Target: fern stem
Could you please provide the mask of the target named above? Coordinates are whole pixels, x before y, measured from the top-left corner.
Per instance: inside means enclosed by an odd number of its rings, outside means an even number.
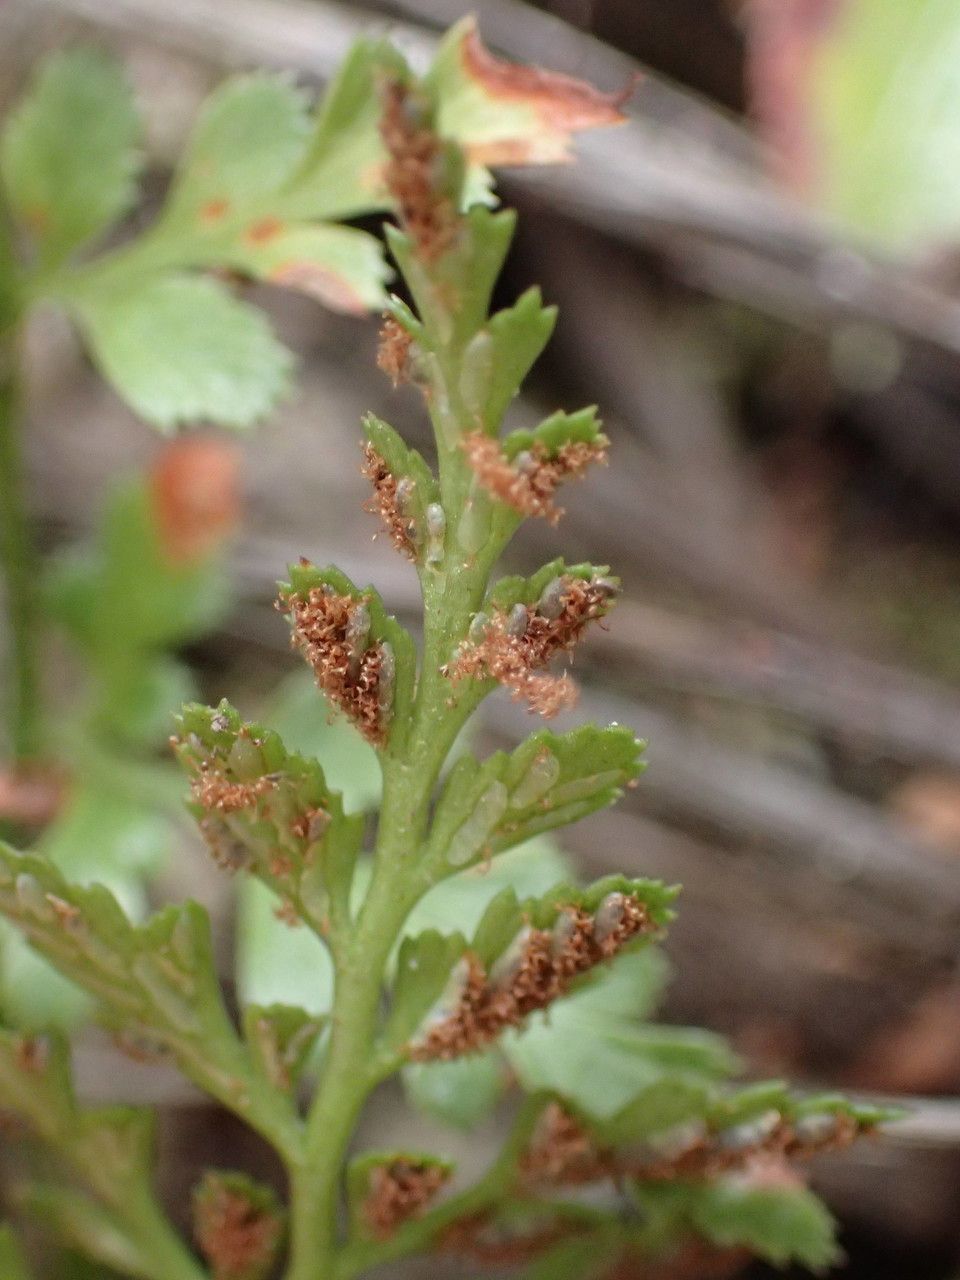
[[[352,945],[338,972],[329,1055],[309,1119],[305,1156],[291,1171],[290,1259],[286,1280],[318,1280],[331,1274],[337,1243],[337,1215],[340,1177],[347,1148],[361,1109],[375,1081],[369,1071],[379,1010],[381,975],[402,920],[392,882],[381,876],[365,908],[366,921],[359,926]]]
[[[346,1152],[361,1108],[382,1074],[375,1050],[383,975],[405,919],[422,889],[412,872],[423,836],[431,793],[455,732],[447,723],[441,690],[435,681],[423,678],[414,713],[415,728],[402,755],[384,759],[385,784],[376,852],[374,876],[351,938],[345,940],[337,973],[329,1054],[308,1119],[304,1158],[291,1169],[291,1256],[285,1280],[318,1280],[331,1274],[336,1258],[339,1182]]]
[[[482,598],[490,571],[490,558],[479,558],[467,569],[457,546],[424,582],[424,652],[410,731],[399,753],[388,749],[383,759],[384,791],[380,814],[373,878],[352,936],[344,939],[337,969],[331,1043],[325,1068],[308,1118],[304,1159],[291,1169],[291,1222],[290,1259],[285,1280],[319,1280],[333,1274],[337,1257],[337,1215],[341,1170],[360,1110],[382,1075],[383,1061],[375,1052],[383,975],[408,913],[428,885],[416,874],[434,787],[466,714],[450,707],[450,687],[439,670]]]

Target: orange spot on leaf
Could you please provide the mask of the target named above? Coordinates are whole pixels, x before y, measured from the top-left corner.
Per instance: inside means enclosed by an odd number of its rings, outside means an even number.
[[[237,488],[238,452],[220,440],[192,437],[176,441],[165,448],[153,466],[149,479],[151,504],[157,525],[161,549],[173,564],[187,564],[211,554],[236,526],[239,518],[239,498]]]
[[[479,84],[491,98],[531,107],[540,118],[544,131],[538,137],[494,139],[467,147],[471,160],[488,165],[507,165],[525,163],[552,163],[568,159],[570,134],[578,131],[623,123],[626,118],[621,108],[634,89],[633,82],[624,92],[613,94],[603,93],[587,83],[570,76],[512,62],[496,57],[483,44],[476,27],[472,26],[466,31],[461,48],[463,69],[468,78]]]
[[[274,239],[283,231],[284,225],[280,219],[271,216],[261,219],[250,226],[245,233],[244,237],[250,244],[259,246],[265,244]]]
[[[200,217],[202,223],[209,224],[219,222],[226,216],[230,207],[229,202],[223,198],[217,198],[207,202],[200,208]]]

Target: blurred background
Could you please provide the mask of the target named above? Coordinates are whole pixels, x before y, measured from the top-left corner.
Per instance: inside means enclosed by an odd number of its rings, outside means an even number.
[[[562,528],[527,529],[511,550],[512,564],[529,566],[559,552],[612,565],[625,584],[611,627],[578,654],[582,715],[627,722],[650,741],[648,774],[618,808],[564,834],[564,845],[590,875],[621,869],[683,882],[680,916],[666,946],[675,972],[663,1016],[728,1033],[754,1074],[918,1099],[898,1139],[826,1161],[814,1178],[842,1219],[851,1276],[954,1277],[960,1251],[960,972],[960,205],[960,9],[925,0],[479,0],[472,7],[490,47],[618,90],[640,73],[624,128],[585,136],[571,167],[501,174],[500,195],[520,210],[520,234],[502,286],[504,299],[535,281],[561,309],[557,333],[513,413],[515,426],[559,407],[598,402],[612,442],[611,465],[568,493]],[[284,564],[302,554],[376,584],[401,619],[417,617],[416,575],[373,535],[357,446],[360,413],[373,408],[415,440],[425,437],[417,396],[393,390],[375,367],[377,321],[339,317],[291,294],[251,289],[301,363],[295,396],[239,446],[243,515],[230,555],[237,600],[220,628],[187,652],[206,696],[256,708],[294,663],[271,600]],[[145,222],[203,96],[232,68],[282,67],[319,89],[361,29],[385,30],[422,63],[438,31],[468,10],[452,0],[333,4],[310,0],[5,0],[0,9],[0,107],[15,99],[42,53],[80,38],[120,53],[148,122]],[[91,372],[64,321],[42,315],[31,331],[28,448],[35,514],[48,549],[82,540],[115,475],[147,465],[163,445]],[[170,1187],[186,1177],[190,1141],[221,1153],[242,1139],[159,1072],[132,1085],[95,1044],[80,1058],[90,1095],[137,1090],[170,1103],[166,1147]],[[222,884],[193,849],[164,871],[165,892],[198,893],[221,914],[224,954],[231,948]],[[514,741],[529,729],[525,716],[501,696],[489,701],[483,729],[491,744]],[[394,1125],[389,1098],[374,1123]]]

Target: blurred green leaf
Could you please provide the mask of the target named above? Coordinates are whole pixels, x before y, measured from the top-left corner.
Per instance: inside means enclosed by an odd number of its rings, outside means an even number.
[[[228,580],[218,560],[211,555],[182,562],[171,559],[163,547],[152,502],[145,482],[135,481],[118,487],[109,497],[100,529],[92,546],[69,551],[53,560],[43,580],[46,611],[64,626],[88,661],[93,686],[89,701],[92,724],[106,741],[153,747],[168,735],[172,710],[194,691],[188,670],[164,651],[203,634],[221,615],[228,597]]]
[[[294,1120],[287,1098],[253,1083],[254,1066],[228,1015],[214,965],[207,913],[196,903],[168,907],[137,927],[129,922],[114,896],[99,883],[86,888],[70,884],[44,857],[19,853],[0,843],[0,913],[12,921],[38,952],[102,1003],[106,1015],[130,1031],[169,1049],[186,1075],[231,1108],[241,1110],[248,1122],[280,1146],[287,1141]]]
[[[28,1270],[25,1257],[11,1228],[3,1225],[0,1229],[0,1275],[6,1280],[30,1280],[30,1274]]]
[[[225,426],[246,429],[263,417],[288,387],[293,362],[289,352],[276,340],[263,313],[235,299],[223,285],[211,279],[170,272],[122,280],[112,285],[95,279],[90,287],[75,287],[68,302],[90,345],[96,364],[138,414],[166,432],[183,423],[211,419]]]
[[[650,1212],[669,1215],[722,1248],[745,1247],[757,1256],[779,1266],[797,1263],[820,1272],[840,1260],[834,1221],[819,1199],[804,1186],[763,1186],[739,1176],[701,1183],[682,1183],[636,1186],[635,1193],[641,1205]]]
[[[223,571],[206,560],[177,563],[164,553],[146,485],[139,479],[116,487],[108,499],[99,532],[91,548],[69,553],[55,562],[44,588],[48,608],[71,632],[73,638],[91,656],[112,665],[131,649],[139,659],[142,651],[172,647],[202,634],[219,619],[227,598],[227,585]]]
[[[0,925],[0,1006],[4,1023],[25,1030],[57,1029],[69,1032],[89,1021],[96,1011],[96,1000],[62,974],[28,944],[18,930],[5,920]]]
[[[388,274],[379,240],[358,229],[306,222],[290,215],[290,193],[297,190],[293,175],[305,152],[311,127],[305,97],[286,77],[260,73],[226,81],[205,104],[183,158],[158,228],[162,239],[174,241],[180,262],[229,267],[269,282],[307,292],[334,309],[358,313],[381,307],[387,299],[382,286]]]
[[[590,1280],[608,1273],[616,1255],[616,1245],[589,1235],[585,1238],[568,1240],[555,1246],[520,1272],[521,1280]]]
[[[58,1280],[118,1280],[118,1273],[72,1250],[57,1252],[53,1262],[58,1268],[57,1274]]]
[[[154,1117],[149,1110],[118,1106],[78,1107],[71,1082],[67,1043],[57,1035],[26,1037],[0,1029],[0,1106],[24,1119],[36,1135],[56,1154],[55,1173],[79,1177],[86,1186],[83,1192],[60,1186],[27,1184],[20,1192],[25,1209],[50,1223],[62,1240],[98,1261],[140,1280],[156,1280],[157,1276],[193,1274],[192,1264],[182,1243],[171,1230],[156,1201],[151,1176],[154,1148]],[[103,1273],[82,1267],[57,1274],[95,1276]]]
[[[622,1110],[598,1117],[575,1105],[574,1114],[586,1127],[611,1166],[645,1184],[671,1182],[679,1174],[695,1186],[724,1174],[735,1185],[768,1167],[761,1157],[796,1159],[812,1156],[896,1117],[852,1103],[841,1097],[796,1098],[784,1083],[772,1080],[735,1087],[727,1078],[735,1064],[705,1040],[705,1033],[656,1025],[643,1030],[656,1038],[648,1066],[660,1067],[660,1077],[652,1079],[640,1064],[637,1094]],[[759,1179],[749,1185],[780,1187],[783,1181]],[[668,1199],[662,1203],[669,1209],[673,1203]]]
[[[226,79],[205,101],[180,161],[163,216],[164,225],[175,223],[182,232],[206,231],[209,235],[220,235],[222,225],[231,226],[238,215],[249,218],[251,209],[259,208],[265,194],[272,193],[288,180],[303,156],[310,130],[307,96],[293,84],[288,76],[260,72]]]
[[[142,917],[148,904],[139,878],[159,870],[170,853],[174,832],[165,816],[156,810],[151,811],[119,785],[111,786],[105,778],[74,789],[58,818],[41,839],[38,849],[72,881],[81,884],[102,883],[114,893],[126,912],[135,918]]]
[[[58,1270],[56,1280],[111,1280],[118,1276],[148,1276],[153,1273],[144,1270],[143,1252],[129,1236],[116,1216],[85,1194],[69,1188],[43,1184],[31,1184],[24,1193],[24,1206],[35,1220],[50,1228],[52,1235],[69,1247],[87,1255],[85,1263],[78,1258],[66,1271]],[[111,1269],[106,1273],[99,1264],[106,1264]]]
[[[196,686],[192,672],[185,663],[165,654],[153,652],[145,655],[140,663],[135,662],[135,651],[127,649],[127,662],[101,666],[103,700],[100,707],[101,727],[114,737],[120,736],[133,743],[151,746],[163,741],[169,734],[172,710],[195,696]]]
[[[38,1136],[68,1159],[69,1166],[82,1172],[92,1190],[108,1202],[115,1201],[121,1186],[134,1202],[143,1194],[149,1195],[154,1119],[148,1110],[122,1107],[79,1108],[74,1098],[66,1043],[58,1036],[27,1037],[0,1029],[0,1099],[4,1107],[25,1118]]]
[[[818,20],[809,6],[750,5],[745,8],[750,37],[750,74],[757,113],[779,171],[794,190],[861,237],[914,256],[956,241],[960,226],[960,81],[956,70],[960,56],[960,12],[941,0],[842,0],[823,9]]]
[[[97,882],[110,889],[130,917],[140,920],[148,908],[143,878],[157,870],[169,854],[176,830],[167,815],[149,808],[119,785],[107,785],[107,780],[94,780],[73,788],[65,806],[39,842],[38,851],[71,880],[84,886]],[[95,1006],[90,996],[58,971],[28,945],[20,933],[4,922],[0,929],[0,1002],[5,1018],[18,1027],[72,1029],[89,1019]]]
[[[623,118],[611,99],[570,78],[528,69],[494,59],[481,45],[473,19],[466,19],[449,31],[423,84],[432,105],[439,134],[465,147],[468,165],[464,204],[491,201],[488,165],[557,163],[568,158],[571,134],[575,131],[619,122]],[[342,218],[389,205],[382,177],[384,150],[379,136],[380,84],[387,76],[406,82],[410,73],[397,51],[383,41],[367,39],[359,41],[348,55],[319,109],[316,128],[302,166],[288,186],[289,196],[304,217]]]
[[[508,1072],[502,1056],[496,1049],[448,1061],[408,1064],[401,1073],[406,1096],[416,1108],[442,1123],[468,1131],[477,1127],[492,1111],[508,1086]]]
[[[146,1177],[153,1140],[153,1118],[147,1110],[122,1107],[78,1109],[70,1080],[68,1051],[65,1042],[57,1036],[25,1037],[8,1030],[0,1030],[0,1094],[5,1105],[25,1117],[42,1137],[65,1149],[95,1176],[94,1187],[109,1187],[114,1194],[121,1180]]]
[[[96,543],[58,558],[47,570],[43,589],[48,612],[62,622],[89,663],[90,687],[76,712],[58,718],[59,747],[72,775],[64,805],[38,845],[44,856],[75,883],[107,885],[134,920],[146,911],[145,878],[156,871],[170,850],[180,823],[181,789],[175,770],[156,760],[131,758],[130,747],[154,749],[169,733],[171,709],[190,688],[187,669],[163,652],[163,647],[195,635],[212,621],[223,604],[225,584],[209,560],[175,564],[163,553],[146,485],[138,482],[120,487],[110,498]],[[0,1001],[7,1017],[19,1025],[75,1026],[91,1014],[91,999],[34,952],[15,931],[3,929]]]
[[[627,1145],[665,1134],[692,1120],[701,1120],[709,1109],[713,1094],[711,1074],[691,1071],[688,1064],[678,1064],[672,1071],[668,1063],[660,1063],[664,1070],[659,1078],[643,1085],[625,1108],[591,1127],[602,1137],[606,1137],[612,1146]],[[672,1034],[672,1028],[662,1028],[668,1036]]]
[[[333,310],[357,315],[383,308],[387,300],[384,284],[392,275],[384,260],[380,241],[360,229],[322,224],[286,223],[265,220],[255,225],[217,256],[223,264],[269,283],[297,290],[313,297]]]
[[[236,981],[240,1003],[267,1006],[275,1004],[296,1005],[312,1015],[326,1014],[331,1007],[333,992],[333,966],[328,949],[311,930],[301,925],[292,927],[277,917],[276,912],[280,905],[279,899],[259,881],[244,877],[238,884],[238,903],[236,923]]]
[[[74,48],[52,54],[41,66],[28,93],[8,119],[0,142],[0,169],[13,212],[34,232],[46,263],[58,261],[102,231],[125,212],[134,200],[139,158],[136,149],[140,126],[132,94],[119,63],[94,49]]]
[[[340,793],[347,813],[365,812],[374,809],[379,802],[381,790],[381,769],[377,753],[345,717],[336,714],[317,689],[311,672],[299,670],[285,677],[269,700],[263,718],[280,736],[291,750],[318,760],[331,787]]]
[[[735,1071],[738,1064],[721,1038],[705,1032],[644,1025],[658,999],[666,978],[666,965],[660,952],[650,948],[640,953],[622,955],[581,990],[551,1006],[547,1014],[532,1015],[524,1029],[506,1035],[500,1045],[526,1091],[547,1090],[559,1094],[588,1115],[600,1119],[609,1118],[633,1102],[644,1090],[668,1078],[688,1073],[706,1082],[723,1078]]]
[[[404,927],[405,934],[412,935],[430,927],[445,932],[460,930],[467,936],[472,936],[492,899],[505,889],[513,888],[519,898],[538,897],[570,874],[570,864],[554,843],[547,838],[539,838],[528,842],[486,865],[480,864],[445,879],[431,889],[412,911]]]
[[[848,0],[842,5],[813,66],[810,89],[813,99],[813,126],[823,138],[819,158],[827,206],[856,228],[910,250],[932,242],[956,239],[960,224],[960,79],[956,70],[960,56],[960,12],[938,0],[917,0],[907,7],[892,0]]]
[[[405,79],[408,73],[401,55],[383,40],[361,39],[351,48],[318,108],[315,127],[305,156],[286,193],[290,208],[301,217],[330,219],[350,217],[389,205],[382,174],[384,152],[379,130],[381,107],[379,86],[381,77],[390,75]]]

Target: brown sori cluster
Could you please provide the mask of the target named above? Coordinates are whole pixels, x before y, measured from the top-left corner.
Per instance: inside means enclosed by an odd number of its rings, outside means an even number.
[[[366,603],[352,596],[337,594],[331,587],[323,586],[312,588],[306,595],[294,593],[281,597],[277,607],[290,615],[292,626],[291,644],[299,649],[313,670],[319,687],[335,706],[350,718],[368,741],[377,746],[383,743],[390,690],[383,645],[368,645],[369,620]]]
[[[434,131],[422,122],[418,105],[406,86],[392,79],[382,86],[383,110],[380,123],[380,133],[388,153],[384,176],[387,188],[397,204],[402,225],[409,235],[419,256],[426,261],[434,261],[450,247],[457,229],[457,211],[453,201],[440,190],[438,180],[442,158],[441,143]]]
[[[417,1214],[432,1201],[449,1178],[450,1170],[434,1163],[398,1158],[387,1164],[376,1166],[371,1172],[368,1192],[362,1207],[363,1217],[372,1235],[378,1239],[388,1238],[401,1224]]]
[[[536,607],[517,604],[509,613],[497,612],[486,623],[477,639],[469,639],[461,644],[452,662],[443,667],[443,674],[455,681],[467,677],[495,680],[512,691],[514,700],[526,702],[530,710],[548,718],[573,705],[577,696],[576,686],[565,673],[559,677],[537,673],[555,654],[573,649],[589,622],[602,618],[610,607],[616,588],[612,582],[598,577],[589,581],[571,577],[556,580],[548,586]]]
[[[654,927],[644,903],[625,894],[609,894],[595,914],[576,908],[565,909],[552,930],[528,928],[488,974],[476,956],[468,953],[463,962],[463,984],[454,1007],[432,1021],[409,1049],[410,1057],[417,1061],[448,1060],[479,1049],[496,1039],[506,1028],[519,1025],[530,1013],[544,1008],[567,991],[576,977],[613,956],[631,939]]]
[[[254,806],[259,798],[275,788],[279,779],[271,774],[243,782],[230,780],[216,760],[208,760],[200,763],[198,771],[191,779],[191,790],[194,800],[209,812],[223,814],[234,813]]]
[[[568,480],[582,477],[590,465],[606,461],[606,442],[571,442],[562,446],[551,456],[541,444],[535,444],[511,462],[505,456],[498,440],[481,432],[473,432],[464,437],[462,444],[468,463],[481,485],[497,499],[527,517],[544,517],[551,525],[556,525],[563,514],[563,509],[554,504],[554,495],[561,484]]]
[[[320,806],[307,808],[290,823],[290,829],[293,835],[302,840],[308,841],[312,843],[322,838],[331,820],[329,812]]]
[[[416,550],[413,538],[414,522],[403,510],[403,491],[382,457],[370,443],[363,444],[364,461],[361,470],[373,487],[373,496],[365,505],[366,510],[379,516],[395,549],[410,560],[416,559]]]
[[[536,1184],[577,1185],[596,1180],[608,1175],[609,1171],[606,1155],[600,1151],[583,1125],[558,1103],[551,1103],[542,1114],[530,1144],[521,1161],[521,1171],[526,1181]]]
[[[197,1243],[211,1267],[214,1280],[240,1280],[267,1267],[276,1252],[280,1234],[280,1223],[276,1214],[253,1203],[249,1196],[231,1186],[217,1174],[207,1174],[195,1198],[195,1232]]]
[[[791,1121],[775,1112],[716,1133],[693,1133],[678,1153],[667,1156],[653,1152],[640,1155],[597,1147],[582,1125],[556,1103],[546,1109],[536,1134],[521,1164],[528,1183],[556,1185],[577,1185],[605,1178],[629,1177],[641,1181],[669,1181],[675,1179],[711,1179],[725,1173],[746,1169],[762,1157],[779,1156],[788,1159],[801,1159],[848,1146],[863,1131],[854,1118],[841,1114],[824,1114]]]
[[[377,358],[377,365],[390,379],[395,388],[404,383],[410,381],[410,352],[413,338],[392,316],[386,315],[380,328]]]

